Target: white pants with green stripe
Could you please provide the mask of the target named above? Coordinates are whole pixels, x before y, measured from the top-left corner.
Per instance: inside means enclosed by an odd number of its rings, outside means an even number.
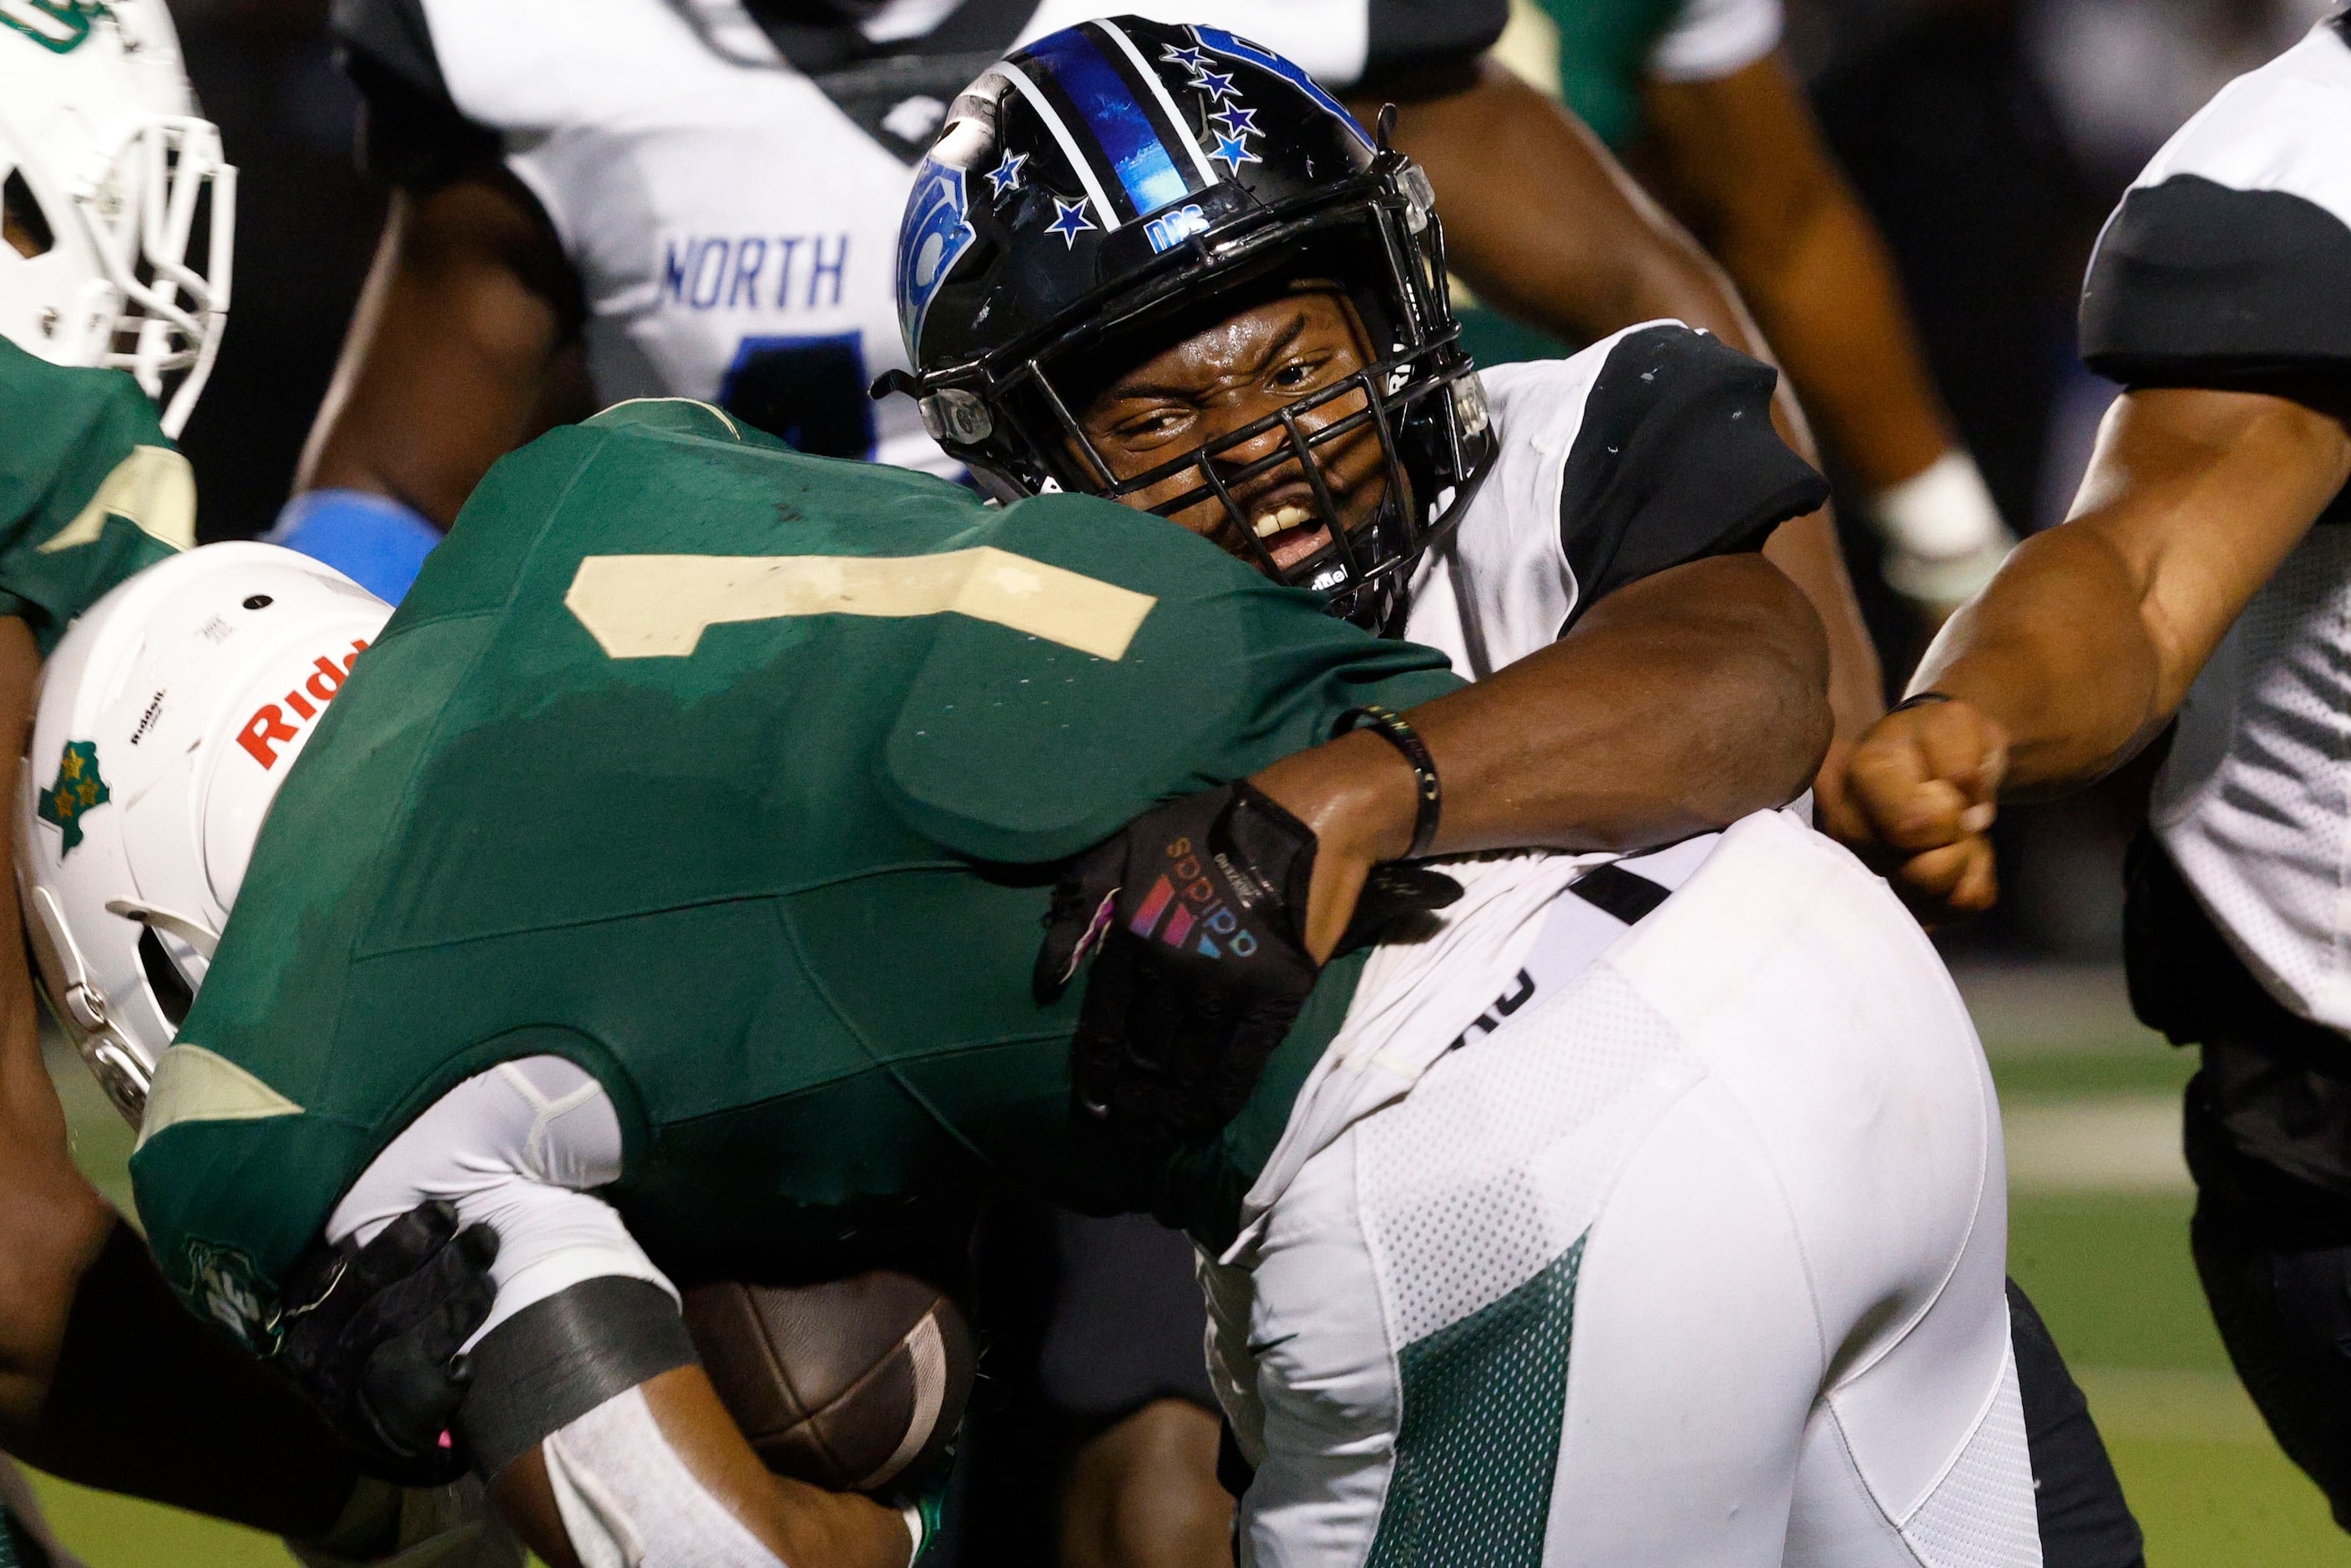
[[[1213,1304],[1212,1360],[1256,1481],[1242,1502],[1243,1568],[1374,1564],[1675,1568],[1771,1564],[2038,1568],[2032,1489],[2003,1301],[2005,1224],[2001,1133],[1990,1079],[1963,1007],[1927,940],[1878,881],[1833,845],[1775,813],[1735,826],[1652,914],[1594,936],[1593,907],[1570,893],[1552,901],[1532,938],[1487,941],[1502,969],[1469,976],[1452,1022],[1381,997],[1373,974],[1334,1051],[1363,1079],[1375,1057],[1412,1080],[1378,1107],[1334,1116],[1345,1082],[1309,1082],[1287,1145],[1253,1195],[1243,1242],[1205,1271]],[[1397,1016],[1431,1039],[1364,1037]]]

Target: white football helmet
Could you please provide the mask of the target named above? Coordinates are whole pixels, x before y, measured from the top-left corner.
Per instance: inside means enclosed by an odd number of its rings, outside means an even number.
[[[47,664],[19,784],[16,825],[18,890],[41,988],[62,1025],[123,1115],[138,1124],[155,1063],[172,1039],[204,977],[273,796],[360,651],[377,637],[392,608],[328,566],[282,547],[236,541],[201,548],[152,565],[118,586],[74,622]]]
[[[28,351],[58,364],[124,368],[163,406],[162,428],[177,437],[214,364],[229,300],[235,171],[224,162],[218,131],[199,113],[163,0],[0,0],[0,211],[5,211],[5,243],[0,243],[0,334]]]

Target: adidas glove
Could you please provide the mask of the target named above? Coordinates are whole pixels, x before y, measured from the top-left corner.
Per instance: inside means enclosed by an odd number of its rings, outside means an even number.
[[[1238,1113],[1312,989],[1321,967],[1305,949],[1303,932],[1317,845],[1312,831],[1245,780],[1157,806],[1070,864],[1055,890],[1033,980],[1040,1001],[1050,1001],[1092,960],[1072,1048],[1073,1092],[1079,1114],[1155,1145],[1178,1145],[1213,1134]],[[1443,907],[1460,894],[1452,879],[1404,862],[1377,867],[1360,897],[1341,952],[1374,938],[1379,927],[1402,913]]]

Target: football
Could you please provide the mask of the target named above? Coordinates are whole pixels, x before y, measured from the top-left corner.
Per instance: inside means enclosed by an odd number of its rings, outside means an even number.
[[[683,1298],[685,1322],[722,1403],[772,1472],[835,1490],[879,1490],[941,1453],[960,1422],[975,1375],[977,1353],[962,1312],[939,1290],[905,1273],[875,1271],[816,1285],[775,1288],[725,1281],[688,1290]]]

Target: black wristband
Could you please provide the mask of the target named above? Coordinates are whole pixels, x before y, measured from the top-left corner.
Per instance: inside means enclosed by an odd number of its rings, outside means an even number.
[[[1890,712],[1897,713],[1933,704],[1953,702],[1959,700],[1948,694],[1931,689],[1913,694],[1896,704]]]
[[[1343,735],[1365,727],[1395,747],[1414,768],[1416,794],[1416,812],[1411,845],[1404,858],[1416,860],[1426,853],[1435,841],[1443,808],[1441,785],[1432,755],[1417,731],[1400,715],[1382,706],[1368,705],[1347,711],[1340,719],[1338,732]]]

